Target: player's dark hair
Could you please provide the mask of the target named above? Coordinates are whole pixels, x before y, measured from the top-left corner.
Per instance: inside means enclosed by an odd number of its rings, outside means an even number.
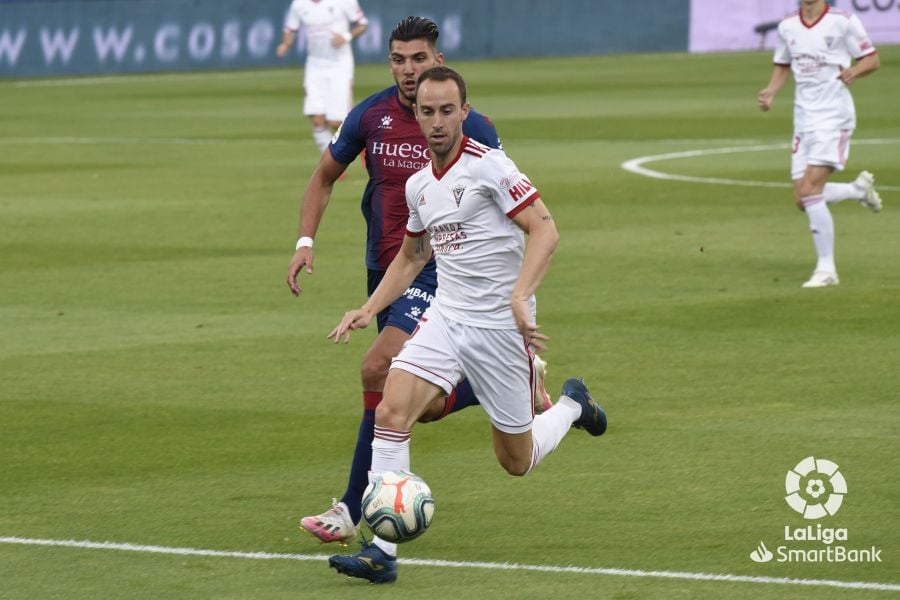
[[[394,41],[408,42],[413,40],[424,39],[432,48],[436,49],[439,35],[439,31],[435,22],[425,17],[412,16],[408,16],[397,23],[395,27],[392,31],[389,40],[389,48]]]
[[[459,73],[449,67],[443,65],[430,68],[422,73],[417,80],[416,90],[416,94],[423,83],[428,80],[439,81],[446,81],[451,80],[457,83],[459,91],[462,105],[466,103],[467,93],[465,81]]]

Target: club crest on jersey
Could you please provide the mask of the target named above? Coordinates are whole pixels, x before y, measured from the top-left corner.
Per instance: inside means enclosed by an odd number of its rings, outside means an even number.
[[[831,48],[835,40],[836,39],[832,36],[826,36],[824,39],[828,48]]]
[[[466,189],[465,185],[461,184],[458,184],[452,188],[452,190],[455,200],[457,208],[459,208],[461,201]]]
[[[381,117],[381,123],[379,127],[381,129],[392,129],[391,125],[393,118],[388,115]]]

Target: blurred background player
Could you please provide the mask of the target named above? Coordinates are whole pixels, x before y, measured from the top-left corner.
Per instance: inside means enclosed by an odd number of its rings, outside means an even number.
[[[408,178],[428,163],[428,146],[412,110],[418,76],[429,68],[443,63],[443,55],[437,50],[438,28],[434,22],[425,18],[410,16],[399,22],[389,37],[389,65],[395,84],[369,97],[353,108],[312,174],[301,201],[299,239],[288,270],[287,283],[295,295],[302,293],[296,279],[302,269],[313,274],[313,241],[332,192],[333,185],[352,161],[364,150],[369,179],[362,198],[362,210],[367,223],[367,292],[373,292],[402,244],[409,213],[405,198],[405,185]],[[324,542],[345,542],[354,538],[361,515],[361,499],[368,482],[374,431],[374,412],[382,397],[382,391],[392,358],[397,355],[433,299],[437,285],[435,263],[431,260],[401,297],[377,316],[378,333],[361,364],[364,409],[346,491],[325,513],[302,518],[301,526]],[[464,380],[447,399],[438,399],[422,420],[432,420],[478,402],[471,388]],[[490,147],[500,148],[500,141],[494,125],[485,117],[472,109],[463,126],[465,135]],[[537,410],[548,408],[551,402],[543,387],[544,364],[539,358],[535,360],[540,379],[536,400]]]
[[[573,426],[598,437],[607,429],[607,418],[581,379],[568,378],[558,402],[535,418],[533,401],[536,382],[531,348],[542,349],[547,337],[537,330],[534,295],[547,272],[560,235],[537,189],[503,152],[473,141],[462,133],[469,110],[464,79],[451,69],[441,66],[427,70],[419,79],[415,112],[430,148],[431,162],[409,178],[405,189],[409,216],[402,247],[379,285],[360,309],[348,311],[328,337],[348,340],[352,330],[366,327],[375,315],[403,293],[428,261],[436,260],[439,283],[438,294],[398,356],[393,360],[376,416],[371,473],[373,477],[392,470],[410,470],[410,440],[412,427],[435,399],[446,396],[463,376],[471,382],[491,420],[493,448],[498,461],[510,475],[525,476],[553,451]],[[362,550],[353,556],[332,555],[329,565],[344,574],[377,583],[389,583],[397,578],[396,545],[376,537],[373,544],[362,541]]]
[[[311,119],[313,140],[321,153],[325,150],[333,134],[333,130],[339,127],[352,105],[352,85],[354,73],[354,61],[351,42],[366,31],[368,22],[356,0],[293,0],[286,15],[282,40],[277,49],[277,55],[282,58],[289,52],[301,27],[305,36],[306,58],[304,73],[304,114]]]
[[[775,96],[788,80],[792,71],[796,83],[791,174],[796,205],[807,214],[817,255],[817,263],[811,278],[802,285],[808,288],[837,285],[839,281],[834,258],[834,226],[828,204],[854,198],[875,212],[881,211],[882,202],[874,187],[874,175],[863,170],[853,183],[829,183],[828,179],[835,170],[843,170],[849,154],[850,138],[856,125],[855,107],[848,85],[879,68],[879,58],[863,26],[856,16],[829,6],[825,0],[802,0],[798,12],[784,19],[778,26],[778,39],[774,55],[774,69],[768,84],[757,96],[760,110],[769,111]],[[853,58],[859,60],[851,66]]]

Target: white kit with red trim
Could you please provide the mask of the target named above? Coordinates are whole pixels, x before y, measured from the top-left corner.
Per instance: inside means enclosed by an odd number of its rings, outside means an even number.
[[[436,258],[439,286],[432,306],[448,318],[463,324],[492,329],[516,329],[510,303],[511,295],[523,263],[525,244],[524,234],[511,218],[541,197],[538,191],[502,150],[493,149],[464,137],[459,154],[440,174],[430,164],[410,177],[406,185],[406,197],[410,212],[406,234],[413,236],[429,233]],[[532,312],[536,305],[531,297]]]
[[[778,39],[773,59],[775,64],[790,66],[796,83],[794,119],[794,132],[806,132],[816,130],[854,130],[856,123],[854,103],[847,87],[839,78],[841,69],[849,68],[853,59],[858,59],[876,52],[875,48],[858,17],[845,11],[826,6],[826,10],[816,22],[806,23],[799,11],[781,21],[778,28]]]

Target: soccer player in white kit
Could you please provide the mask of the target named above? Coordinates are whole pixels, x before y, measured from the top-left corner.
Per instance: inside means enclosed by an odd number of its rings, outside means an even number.
[[[775,96],[793,74],[796,83],[791,174],[796,205],[807,214],[817,255],[817,263],[811,278],[802,285],[809,288],[837,285],[839,281],[834,259],[834,226],[828,204],[853,198],[877,213],[883,204],[874,187],[874,175],[863,170],[853,183],[829,183],[828,179],[835,170],[843,170],[849,154],[850,138],[856,125],[855,107],[848,85],[879,68],[877,52],[857,16],[829,6],[825,0],[800,0],[800,11],[782,20],[778,27],[778,40],[774,56],[774,69],[768,85],[758,93],[758,103],[761,110],[768,112]],[[851,66],[852,58],[858,61]]]
[[[535,418],[532,400],[536,378],[532,362],[532,350],[542,350],[547,337],[539,332],[535,317],[535,293],[546,272],[559,237],[553,220],[538,191],[502,150],[489,148],[462,135],[462,124],[469,111],[464,80],[451,68],[440,66],[425,71],[418,80],[414,112],[429,145],[431,162],[407,180],[406,198],[410,213],[403,245],[376,290],[360,309],[349,311],[328,337],[347,341],[351,330],[366,327],[374,316],[403,293],[434,252],[437,265],[438,286],[436,296],[398,356],[394,358],[375,417],[375,433],[370,478],[387,471],[410,468],[409,445],[412,426],[435,398],[447,395],[461,378],[468,378],[492,424],[493,447],[498,461],[511,475],[524,476],[555,448],[573,425],[599,437],[607,428],[606,416],[579,378],[566,379],[559,402]],[[396,580],[396,545],[377,539],[353,556],[332,556],[328,563],[342,573],[380,583]]]
[[[293,0],[286,15],[282,40],[277,49],[278,57],[284,57],[292,46],[301,27],[305,30],[306,58],[304,77],[304,112],[311,120],[313,138],[320,152],[324,152],[332,137],[332,131],[340,126],[352,106],[352,84],[354,72],[354,61],[351,42],[365,32],[369,22],[356,0]]]

